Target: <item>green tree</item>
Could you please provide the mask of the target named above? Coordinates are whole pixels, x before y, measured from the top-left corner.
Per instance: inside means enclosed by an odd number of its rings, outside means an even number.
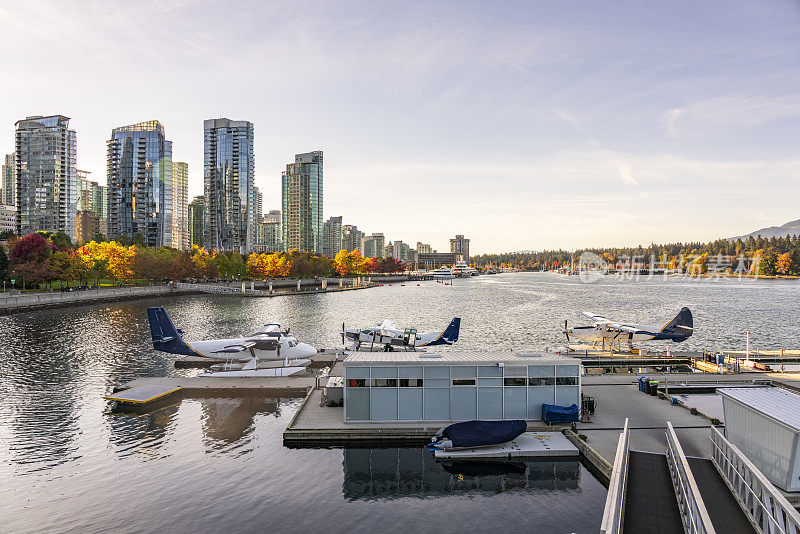
[[[6,250],[4,246],[0,246],[0,280],[7,280],[10,278],[9,261],[8,256]]]

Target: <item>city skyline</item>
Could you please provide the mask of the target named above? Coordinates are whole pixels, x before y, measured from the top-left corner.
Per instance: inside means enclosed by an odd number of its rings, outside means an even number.
[[[565,8],[512,2],[499,9],[477,5],[454,11],[434,3],[388,9],[366,4],[303,9],[303,25],[282,23],[297,18],[299,7],[262,6],[240,10],[234,5],[136,4],[107,13],[99,6],[70,6],[36,1],[0,10],[0,36],[5,72],[17,71],[26,84],[3,84],[0,99],[15,104],[0,111],[0,154],[13,152],[13,123],[22,117],[58,113],[71,117],[70,127],[78,132],[78,164],[102,183],[108,129],[154,116],[166,126],[175,145],[175,159],[189,163],[189,197],[202,193],[202,149],[198,123],[209,117],[242,116],[262,128],[255,147],[259,162],[253,183],[263,191],[265,210],[279,207],[280,172],[295,152],[313,147],[328,152],[325,219],[341,214],[370,233],[376,230],[412,242],[418,238],[442,248],[455,231],[471,235],[473,252],[645,244],[652,242],[707,241],[797,219],[800,165],[792,141],[799,134],[800,96],[795,88],[800,74],[800,9],[789,3],[645,6],[632,3]],[[235,98],[196,91],[211,76],[229,76],[246,73]],[[311,84],[281,84],[285,70],[304,64]],[[366,185],[387,192],[381,202],[357,202],[353,193]],[[118,63],[122,50],[132,46],[142,51],[134,62]],[[189,36],[207,20],[225,20],[218,29]],[[128,84],[131,79],[160,79],[167,72],[172,84]],[[65,64],[72,66],[55,80],[49,73]],[[387,194],[401,187],[405,194]]]

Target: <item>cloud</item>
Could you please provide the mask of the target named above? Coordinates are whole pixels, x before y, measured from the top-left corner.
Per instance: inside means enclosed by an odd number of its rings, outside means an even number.
[[[731,127],[750,128],[770,123],[782,119],[800,117],[800,93],[773,96],[760,94],[736,93],[693,102],[685,106],[671,109],[664,113],[663,120],[666,135],[674,139],[682,132],[705,132],[730,129]]]

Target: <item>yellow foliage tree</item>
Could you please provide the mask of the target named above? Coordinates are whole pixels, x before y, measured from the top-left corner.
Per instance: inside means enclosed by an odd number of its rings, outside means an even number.
[[[790,272],[792,265],[792,255],[790,252],[786,252],[777,256],[776,263],[776,271],[781,274],[787,274]]]

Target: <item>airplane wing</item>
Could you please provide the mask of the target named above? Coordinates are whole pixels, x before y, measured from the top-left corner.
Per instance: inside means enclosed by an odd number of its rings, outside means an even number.
[[[256,342],[249,341],[239,344],[231,345],[223,347],[223,348],[211,351],[211,353],[237,353],[245,351],[255,346]]]
[[[607,329],[622,332],[632,333],[630,334],[636,333],[641,330],[632,326],[618,323],[608,323],[604,325]]]
[[[610,323],[610,320],[602,316],[593,314],[588,312],[582,312],[582,315],[592,320],[593,322],[603,324]]]
[[[391,337],[397,335],[397,328],[394,322],[390,320],[386,319],[383,323],[379,325],[379,333],[383,336]]]

